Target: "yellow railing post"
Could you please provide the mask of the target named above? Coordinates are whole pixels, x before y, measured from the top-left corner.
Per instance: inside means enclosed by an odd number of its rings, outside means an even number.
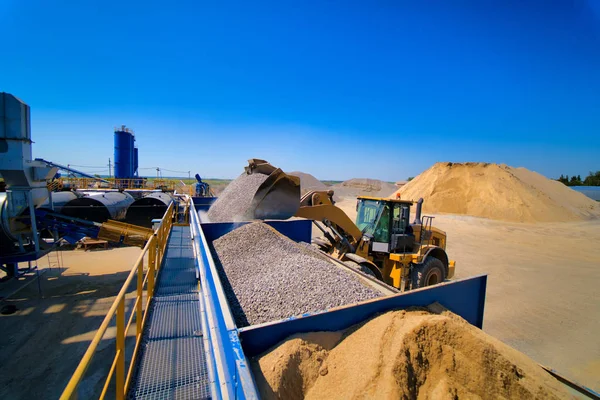
[[[156,270],[157,272],[160,268],[162,260],[162,239],[161,230],[159,230],[157,234],[156,247]]]
[[[110,384],[114,375],[116,390],[116,399],[124,399],[128,386],[128,381],[131,376],[142,336],[143,324],[147,316],[149,303],[154,294],[156,275],[160,268],[166,249],[168,238],[174,222],[174,208],[171,204],[156,232],[151,236],[130,272],[122,287],[90,344],[77,368],[69,381],[60,398],[62,400],[76,399],[78,387],[95,354],[97,349],[113,319],[116,315],[116,350],[111,367],[100,395],[101,400],[105,397]],[[126,377],[125,339],[132,323],[134,316],[136,321],[136,342],[132,357],[129,361],[129,369]],[[128,289],[137,272],[137,280],[136,301],[127,322],[125,319],[125,301]],[[148,270],[144,276],[144,258],[146,253],[148,257]],[[147,301],[143,304],[144,286],[147,279],[147,286],[146,293]]]
[[[142,317],[143,319],[142,310],[143,310],[142,306],[143,292],[144,264],[143,259],[138,263],[137,280],[137,288],[136,311],[136,341],[139,340],[142,334]]]
[[[154,236],[149,240],[151,240],[151,244],[148,252],[149,256],[149,260],[148,281],[147,294],[148,298],[153,297],[154,283],[154,277],[156,265],[156,236]]]
[[[125,322],[125,296],[122,296],[118,305],[116,315],[117,320],[116,343],[117,358],[116,367],[116,399],[120,400],[124,399],[125,375]]]

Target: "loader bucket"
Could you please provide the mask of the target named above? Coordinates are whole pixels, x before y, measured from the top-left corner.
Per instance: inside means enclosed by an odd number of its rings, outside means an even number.
[[[268,176],[255,193],[250,208],[253,211],[255,219],[287,219],[295,215],[300,206],[300,178],[288,175],[280,169],[273,166],[264,160],[255,159],[251,159],[248,166],[245,169],[247,174],[251,174],[260,173]]]

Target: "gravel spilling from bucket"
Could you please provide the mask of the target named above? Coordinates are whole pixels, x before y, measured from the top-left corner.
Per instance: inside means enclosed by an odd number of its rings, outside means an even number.
[[[249,175],[244,173],[228,185],[210,208],[208,213],[208,217],[211,222],[233,222],[248,221],[253,219],[253,212],[249,208],[256,192],[259,187],[268,177],[268,175],[258,173]]]
[[[256,222],[240,227],[212,242],[220,263],[218,268],[229,303],[238,327],[259,324],[357,302],[381,296],[380,293],[360,282],[358,278],[318,256],[314,251],[283,236],[265,223]]]

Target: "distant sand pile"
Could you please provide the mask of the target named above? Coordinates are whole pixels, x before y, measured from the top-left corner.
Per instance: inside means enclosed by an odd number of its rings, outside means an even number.
[[[301,191],[303,195],[304,194],[309,191],[314,190],[327,190],[329,187],[310,174],[297,171],[294,171],[287,174],[291,175],[296,176],[300,178]]]
[[[485,398],[524,399],[557,399],[570,397],[556,380],[529,358],[476,328],[452,313],[432,314],[425,311],[397,311],[384,314],[342,332],[318,332],[294,335],[254,361],[253,366],[262,399],[321,399],[344,398],[426,399]]]
[[[336,197],[353,197],[362,196],[383,197],[387,197],[394,193],[397,188],[394,184],[373,179],[364,179],[354,178],[335,185],[330,188],[334,190]]]
[[[559,182],[551,180],[539,174],[523,168],[515,168],[504,165],[481,163],[437,163],[398,190],[402,198],[416,200],[421,197],[425,198],[423,208],[425,212],[461,214],[515,222],[564,222],[590,219],[600,217],[600,205],[586,196],[571,189]]]

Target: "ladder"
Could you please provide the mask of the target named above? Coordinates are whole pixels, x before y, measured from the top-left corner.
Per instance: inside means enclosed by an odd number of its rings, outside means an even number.
[[[58,247],[47,254],[48,267],[49,269],[58,268],[59,272],[62,272],[63,265],[63,261],[62,250]]]

